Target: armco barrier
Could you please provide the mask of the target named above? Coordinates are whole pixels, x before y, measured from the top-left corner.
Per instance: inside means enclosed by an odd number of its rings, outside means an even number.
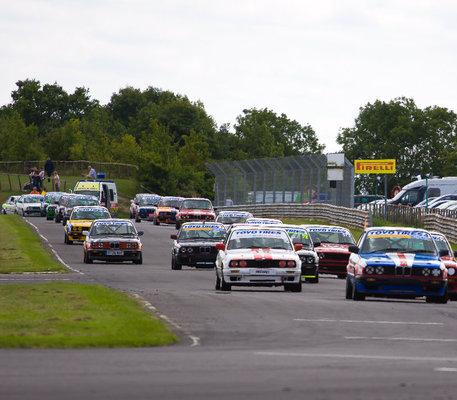
[[[457,223],[456,219],[442,216],[442,215],[435,213],[431,213],[423,215],[423,223],[425,229],[433,231],[437,231],[445,235],[450,242],[457,243]]]
[[[366,211],[320,203],[310,204],[296,204],[287,203],[283,204],[266,204],[246,205],[228,206],[218,207],[218,210],[232,210],[247,211],[258,217],[280,218],[297,218],[318,219],[327,221],[333,224],[339,224],[362,229],[369,225],[369,213]]]

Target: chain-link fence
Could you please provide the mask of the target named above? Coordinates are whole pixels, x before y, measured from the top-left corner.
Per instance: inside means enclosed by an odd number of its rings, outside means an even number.
[[[136,177],[138,166],[129,164],[104,162],[95,162],[84,160],[79,160],[75,161],[54,161],[55,170],[58,171],[59,175],[74,176],[79,176],[86,175],[88,171],[87,170],[89,165],[95,168],[97,172],[105,173],[106,178],[127,178]],[[27,161],[0,161],[0,172],[11,174],[26,174],[28,175],[33,167],[43,168],[45,161],[43,160],[31,160]]]
[[[344,157],[343,176],[343,181],[328,181],[327,176],[328,166],[326,155],[308,154],[307,155],[277,158],[267,158],[236,161],[216,162],[208,164],[208,168],[215,177],[215,204],[219,206],[227,206],[245,204],[297,203],[325,203],[349,207],[353,207],[354,179],[353,165]]]

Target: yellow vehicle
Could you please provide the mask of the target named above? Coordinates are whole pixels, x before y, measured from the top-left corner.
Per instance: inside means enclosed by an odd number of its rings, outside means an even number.
[[[65,232],[64,243],[69,244],[73,244],[73,241],[84,241],[86,238],[83,232],[89,230],[94,220],[112,218],[107,208],[102,206],[78,206],[73,209],[69,219],[64,228]]]

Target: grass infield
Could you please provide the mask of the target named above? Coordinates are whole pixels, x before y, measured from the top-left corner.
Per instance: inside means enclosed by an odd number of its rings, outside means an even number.
[[[174,344],[178,339],[162,322],[144,310],[137,301],[124,294],[102,286],[74,283],[53,282],[49,283],[8,284],[0,285],[0,348],[69,348],[92,347],[140,347]]]
[[[44,246],[36,232],[17,215],[0,215],[0,273],[46,272],[65,272],[66,270],[52,255]]]

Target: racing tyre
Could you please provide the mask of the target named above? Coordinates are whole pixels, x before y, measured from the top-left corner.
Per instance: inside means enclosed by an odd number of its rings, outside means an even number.
[[[301,279],[298,283],[294,283],[290,284],[290,291],[296,293],[302,292],[302,284]]]
[[[177,222],[175,225],[177,231],[178,230],[181,228],[181,224]]]
[[[143,262],[142,255],[141,253],[140,256],[138,260],[134,260],[133,263],[138,265],[142,265]]]
[[[154,225],[159,226],[160,224],[160,222],[155,218],[154,217],[153,223]]]
[[[338,277],[336,278],[341,279],[346,279],[346,274],[341,274],[336,276]]]
[[[74,244],[73,243],[73,240],[69,240],[68,236],[69,235],[65,234],[64,243],[70,245]]]
[[[221,281],[216,272],[216,279],[215,286],[215,290],[221,290]]]
[[[181,264],[174,259],[176,258],[172,258],[172,262],[171,269],[174,270],[182,270],[182,264]]]
[[[426,301],[427,303],[446,304],[448,301],[448,296],[446,295],[442,296],[428,296],[426,297]]]
[[[365,299],[365,294],[358,292],[355,284],[352,284],[352,299],[355,301],[364,301]]]
[[[319,276],[317,276],[313,278],[305,278],[305,282],[315,284],[315,283],[319,283]]]
[[[352,283],[349,277],[346,277],[346,296],[345,298],[349,300],[350,299],[352,299],[353,292]]]
[[[223,291],[231,291],[231,285],[226,283],[222,277],[221,279],[220,290]]]

